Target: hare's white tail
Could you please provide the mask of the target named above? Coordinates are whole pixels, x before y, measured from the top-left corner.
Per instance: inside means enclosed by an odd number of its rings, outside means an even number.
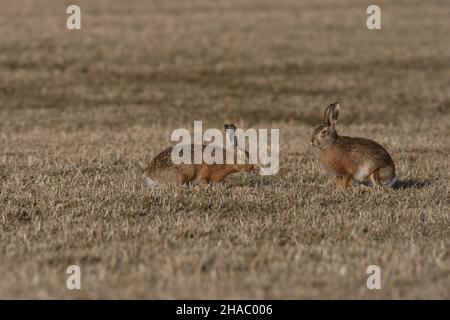
[[[395,183],[397,179],[393,166],[384,166],[383,168],[379,169],[378,173],[381,185],[392,187]]]
[[[145,181],[147,185],[150,189],[155,189],[159,184],[148,176],[146,176],[145,179]]]
[[[392,187],[397,181],[397,176],[395,176],[386,184],[390,187]]]

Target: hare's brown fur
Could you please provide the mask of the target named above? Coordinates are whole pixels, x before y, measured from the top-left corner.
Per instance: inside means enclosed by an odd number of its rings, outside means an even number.
[[[392,185],[395,180],[395,166],[393,161],[388,152],[380,145],[374,141],[364,138],[341,136],[337,134],[334,124],[336,123],[339,109],[338,103],[331,105],[326,109],[324,123],[316,128],[312,137],[311,144],[319,147],[321,163],[328,172],[336,177],[336,187],[340,187],[347,188],[351,179],[353,179],[361,183],[374,185],[378,186],[383,185]]]
[[[320,156],[321,161],[327,171],[337,177],[337,186],[342,186],[346,188],[352,178],[361,183],[370,183],[377,185],[388,184],[395,176],[395,169],[394,164],[390,156],[384,148],[376,142],[362,138],[355,138],[343,136],[338,136],[337,140],[332,144],[325,148],[321,149]]]
[[[248,172],[252,170],[254,166],[250,164],[237,164],[237,153],[234,154],[234,164],[208,164],[202,161],[202,164],[194,164],[194,150],[195,146],[191,145],[191,164],[173,164],[171,154],[174,147],[169,147],[153,158],[146,172],[153,183],[160,184],[182,185],[192,182],[202,185],[213,183],[221,182],[230,174],[243,171]],[[227,150],[221,149],[223,153],[223,158],[225,162]],[[207,146],[201,145],[202,153]]]

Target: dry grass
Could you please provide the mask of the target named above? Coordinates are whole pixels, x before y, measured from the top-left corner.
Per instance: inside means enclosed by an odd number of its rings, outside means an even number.
[[[447,1],[408,1],[382,2],[382,30],[374,32],[365,28],[367,2],[356,1],[231,1],[81,1],[83,30],[76,32],[65,30],[67,1],[0,1],[0,151],[0,298],[450,298],[449,211],[450,58],[448,29],[450,5]],[[205,127],[219,127],[230,120],[243,127],[281,128],[281,171],[274,177],[238,175],[208,190],[194,187],[150,192],[142,185],[142,169],[156,153],[169,144],[169,132],[178,127],[190,127],[193,120],[203,120]],[[353,185],[348,193],[335,191],[332,179],[325,174],[307,143],[314,125],[320,121],[323,107],[336,100],[341,101],[340,133],[370,137],[387,146],[395,161],[402,181],[396,189],[374,190]],[[65,289],[66,266],[79,263],[82,271],[82,290],[76,292]],[[366,267],[374,263],[382,267],[382,290],[371,291],[366,288]]]

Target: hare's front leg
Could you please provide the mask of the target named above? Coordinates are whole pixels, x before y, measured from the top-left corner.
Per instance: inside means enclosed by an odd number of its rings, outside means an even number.
[[[352,177],[351,175],[346,175],[348,176],[344,176],[343,179],[343,189],[346,190],[347,190],[348,187]]]
[[[370,175],[370,178],[372,182],[373,186],[378,187],[379,187],[383,184],[381,184],[378,170],[374,172]]]
[[[209,170],[207,166],[205,165],[203,165],[197,172],[195,179],[198,185],[207,186],[209,183]]]
[[[342,183],[342,177],[338,176],[336,176],[336,189],[340,189],[339,188]]]

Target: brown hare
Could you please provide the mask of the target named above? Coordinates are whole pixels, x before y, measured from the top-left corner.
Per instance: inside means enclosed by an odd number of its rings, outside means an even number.
[[[311,145],[320,149],[320,160],[326,171],[336,177],[336,187],[342,186],[346,190],[351,179],[363,184],[376,186],[393,185],[396,179],[395,168],[392,158],[386,150],[379,144],[371,140],[362,138],[342,136],[338,135],[335,126],[338,117],[339,109],[339,103],[337,102],[327,107],[324,114],[324,123],[320,125],[315,129],[311,139]]]
[[[234,158],[233,164],[225,164],[226,154],[232,150],[220,149],[223,153],[224,164],[206,164],[203,155],[201,164],[194,164],[194,147],[201,148],[202,156],[206,147],[205,145],[191,145],[191,164],[174,164],[171,157],[172,151],[174,147],[169,147],[154,157],[146,171],[147,175],[145,179],[148,186],[152,189],[160,185],[175,185],[179,186],[185,184],[192,183],[196,183],[200,185],[207,185],[211,183],[217,183],[223,181],[228,175],[239,172],[256,172],[256,166],[248,163],[249,157],[247,150],[240,150],[237,145],[237,140],[234,134],[236,127],[232,124],[226,124],[225,129],[226,135],[234,149],[232,154]],[[244,164],[238,164],[237,158],[242,151],[247,162]]]

